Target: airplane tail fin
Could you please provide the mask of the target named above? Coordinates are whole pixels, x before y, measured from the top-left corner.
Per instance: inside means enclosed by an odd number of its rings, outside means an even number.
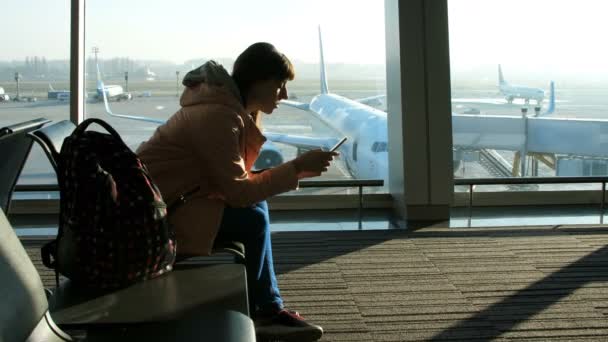
[[[498,70],[499,86],[502,85],[506,84],[506,80],[505,82],[504,77],[502,71],[501,66],[502,65],[498,64]]]
[[[106,91],[104,89],[104,84],[101,78],[101,75],[98,64],[97,66],[97,90],[98,94],[103,100],[106,113],[111,116],[116,117],[124,118],[134,120],[147,122],[159,124],[163,124],[166,120],[152,118],[140,116],[131,115],[114,113],[110,108]]]
[[[98,95],[100,95],[105,94],[104,89],[104,85],[102,80],[100,71],[98,63],[97,65],[96,63],[97,81],[97,87]]]
[[[555,109],[555,96],[554,81],[551,81],[550,84],[549,104],[549,105],[546,112],[543,113],[543,115],[550,115],[554,113]]]
[[[320,58],[320,72],[321,92],[322,94],[326,94],[329,92],[328,87],[326,76],[326,69],[324,61],[323,48],[321,33],[321,29],[320,24],[318,28],[319,36]]]
[[[109,107],[106,91],[105,93],[104,88],[104,84],[102,80],[100,71],[99,66],[100,65],[96,65],[97,77],[97,95],[102,98],[107,113],[111,115],[112,115],[112,113]]]

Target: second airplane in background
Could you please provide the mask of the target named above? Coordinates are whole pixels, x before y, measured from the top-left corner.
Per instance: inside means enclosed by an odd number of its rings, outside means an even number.
[[[98,65],[97,66],[97,86],[95,98],[99,100],[103,99],[104,101],[113,100],[119,101],[124,100],[132,100],[132,94],[124,91],[123,87],[119,85],[104,85]]]
[[[544,98],[545,94],[543,89],[525,86],[517,85],[512,85],[505,80],[502,71],[500,63],[498,66],[499,89],[500,93],[504,96],[508,103],[512,103],[515,98],[524,99],[526,104],[530,102],[531,99],[536,100],[537,104],[540,105]]]

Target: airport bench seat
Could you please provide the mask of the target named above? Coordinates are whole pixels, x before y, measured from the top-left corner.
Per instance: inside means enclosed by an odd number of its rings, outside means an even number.
[[[51,120],[40,118],[23,122],[0,128],[0,156],[2,156],[2,163],[0,163],[0,207],[4,212],[8,213],[11,197],[19,176],[24,166],[32,146],[32,140],[27,137],[28,133],[41,127]]]
[[[230,310],[249,315],[245,271],[243,266],[238,264],[210,264],[208,265],[177,265],[173,271],[153,279],[137,283],[129,287],[108,293],[93,293],[74,286],[71,282],[65,281],[54,291],[49,301],[50,310],[56,322],[60,324],[93,323],[98,324],[132,323],[151,322],[167,319],[172,319],[193,311],[202,312],[219,312],[225,310]],[[92,313],[90,308],[98,308]]]
[[[64,287],[50,302],[54,307],[49,310],[49,304],[38,273],[1,209],[0,212],[0,278],[3,282],[2,301],[0,308],[0,337],[7,342],[19,341],[38,342],[70,341],[74,339],[66,331],[75,332],[77,336],[89,341],[132,341],[136,340],[159,341],[256,341],[253,323],[247,315],[247,294],[238,284],[245,277],[244,266],[235,264],[211,265],[204,267],[186,267],[125,289],[90,299],[75,300],[78,296],[69,296],[70,300],[62,302],[61,291],[70,291]]]
[[[216,317],[224,317],[229,320],[242,320],[238,314],[248,317],[249,309],[246,279],[244,264],[244,246],[240,243],[234,242],[218,246],[213,250],[216,254],[212,257],[188,259],[176,264],[174,271],[155,279],[137,284],[125,289],[106,294],[95,294],[76,287],[66,278],[55,290],[49,300],[50,311],[57,322],[64,326],[84,324],[105,327],[97,331],[106,331],[108,327],[127,324],[141,326],[168,320],[173,320],[183,317],[213,316],[214,325],[222,326]],[[59,152],[65,138],[71,134],[76,127],[72,122],[65,120],[38,129],[29,134],[42,148],[57,172]],[[221,259],[222,252],[229,252],[237,263],[226,263],[226,258]]]

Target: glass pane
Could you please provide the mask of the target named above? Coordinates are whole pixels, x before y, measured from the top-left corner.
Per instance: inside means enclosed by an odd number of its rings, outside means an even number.
[[[387,150],[372,151],[373,142],[386,142],[384,15],[383,2],[374,0],[340,1],[303,0],[286,2],[282,1],[180,1],[178,6],[140,1],[88,0],[86,8],[87,95],[86,112],[88,117],[100,117],[111,123],[134,149],[151,136],[158,123],[108,116],[98,84],[97,64],[109,98],[110,112],[145,117],[164,121],[179,109],[179,97],[183,91],[182,78],[189,71],[212,59],[220,63],[230,72],[235,58],[253,42],[266,41],[272,43],[294,63],[297,78],[287,84],[288,99],[303,104],[317,103],[310,110],[323,111],[324,123],[313,112],[282,104],[270,115],[264,115],[262,125],[270,142],[265,145],[256,166],[262,169],[293,158],[299,153],[313,146],[329,148],[345,135],[349,138],[340,149],[342,156],[322,178],[328,179],[369,178],[387,178]],[[325,99],[316,96],[321,94],[319,25],[321,25],[327,81],[330,92],[358,102],[325,95]],[[332,115],[355,109],[348,120]],[[306,140],[304,144],[294,137],[315,138]],[[353,149],[359,144],[359,156]],[[313,191],[306,189],[299,193]]]
[[[608,4],[600,1],[584,0],[577,2],[541,0],[533,1],[515,1],[483,0],[457,1],[448,1],[449,17],[455,176],[464,178],[558,176],[590,176],[607,175],[608,147],[608,70],[605,66],[608,55],[608,49],[603,42],[607,25],[603,19]],[[571,188],[592,189],[594,185],[550,185],[535,187],[539,189]]]
[[[69,119],[69,101],[58,100],[57,94],[61,93],[68,94],[70,76],[69,72],[70,62],[70,2],[66,0],[39,1],[35,0],[3,0],[3,28],[0,40],[0,127],[6,126],[42,117],[55,121]],[[55,175],[45,155],[38,146],[34,146],[18,183],[39,184],[56,183]]]

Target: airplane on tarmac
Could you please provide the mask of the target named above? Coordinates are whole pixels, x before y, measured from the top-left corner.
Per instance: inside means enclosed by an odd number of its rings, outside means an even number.
[[[536,100],[537,104],[540,105],[544,98],[545,94],[543,89],[517,85],[512,85],[505,80],[502,71],[500,63],[498,66],[499,90],[500,92],[505,98],[509,104],[513,102],[514,99],[519,98],[524,99],[526,104],[532,99]]]
[[[49,89],[47,93],[47,98],[50,99],[56,99],[60,101],[65,101],[69,100],[70,94],[70,90],[56,90],[49,82]]]
[[[10,96],[9,95],[5,93],[4,88],[0,87],[0,102],[6,102],[10,100]]]
[[[582,163],[591,158],[608,165],[608,120],[594,119],[568,119],[554,117],[555,103],[554,83],[551,81],[549,105],[544,113],[531,113],[515,116],[475,114],[452,114],[454,160],[455,170],[463,159],[462,151],[476,151],[502,165],[502,177],[526,175],[526,158],[534,158],[553,169],[560,175],[560,165],[566,170],[583,170]],[[298,136],[265,131],[266,142],[255,165],[258,169],[275,166],[283,162],[283,156],[274,143],[282,143],[296,147],[299,151],[319,148],[328,149],[345,136],[349,139],[338,150],[345,165],[353,177],[388,180],[388,152],[387,113],[365,104],[370,98],[374,101],[385,96],[375,96],[357,101],[330,92],[327,80],[320,29],[319,28],[320,60],[320,93],[308,103],[297,102],[292,100],[282,100],[283,104],[309,112],[334,130],[337,134],[327,137]],[[112,113],[105,96],[106,112],[112,116],[163,124],[166,120]],[[515,152],[515,159],[512,165],[503,159],[496,150]]]
[[[124,91],[123,87],[119,85],[104,85],[98,65],[97,66],[97,85],[96,94],[95,98],[99,99],[103,99],[104,101],[113,100],[119,101],[124,100],[132,100],[132,94]]]
[[[283,99],[284,104],[310,112],[327,125],[336,131],[336,137],[306,137],[283,134],[265,133],[269,140],[294,146],[300,149],[328,148],[334,144],[338,138],[345,136],[349,139],[339,148],[341,157],[352,176],[356,178],[367,179],[388,179],[388,152],[387,117],[386,113],[370,106],[366,103],[373,103],[386,95],[374,96],[358,100],[352,100],[336,94],[330,93],[324,59],[321,31],[319,27],[320,71],[321,93],[313,98],[309,103],[302,103]]]
[[[155,72],[151,71],[149,67],[146,67],[146,81],[155,81],[157,76]]]

